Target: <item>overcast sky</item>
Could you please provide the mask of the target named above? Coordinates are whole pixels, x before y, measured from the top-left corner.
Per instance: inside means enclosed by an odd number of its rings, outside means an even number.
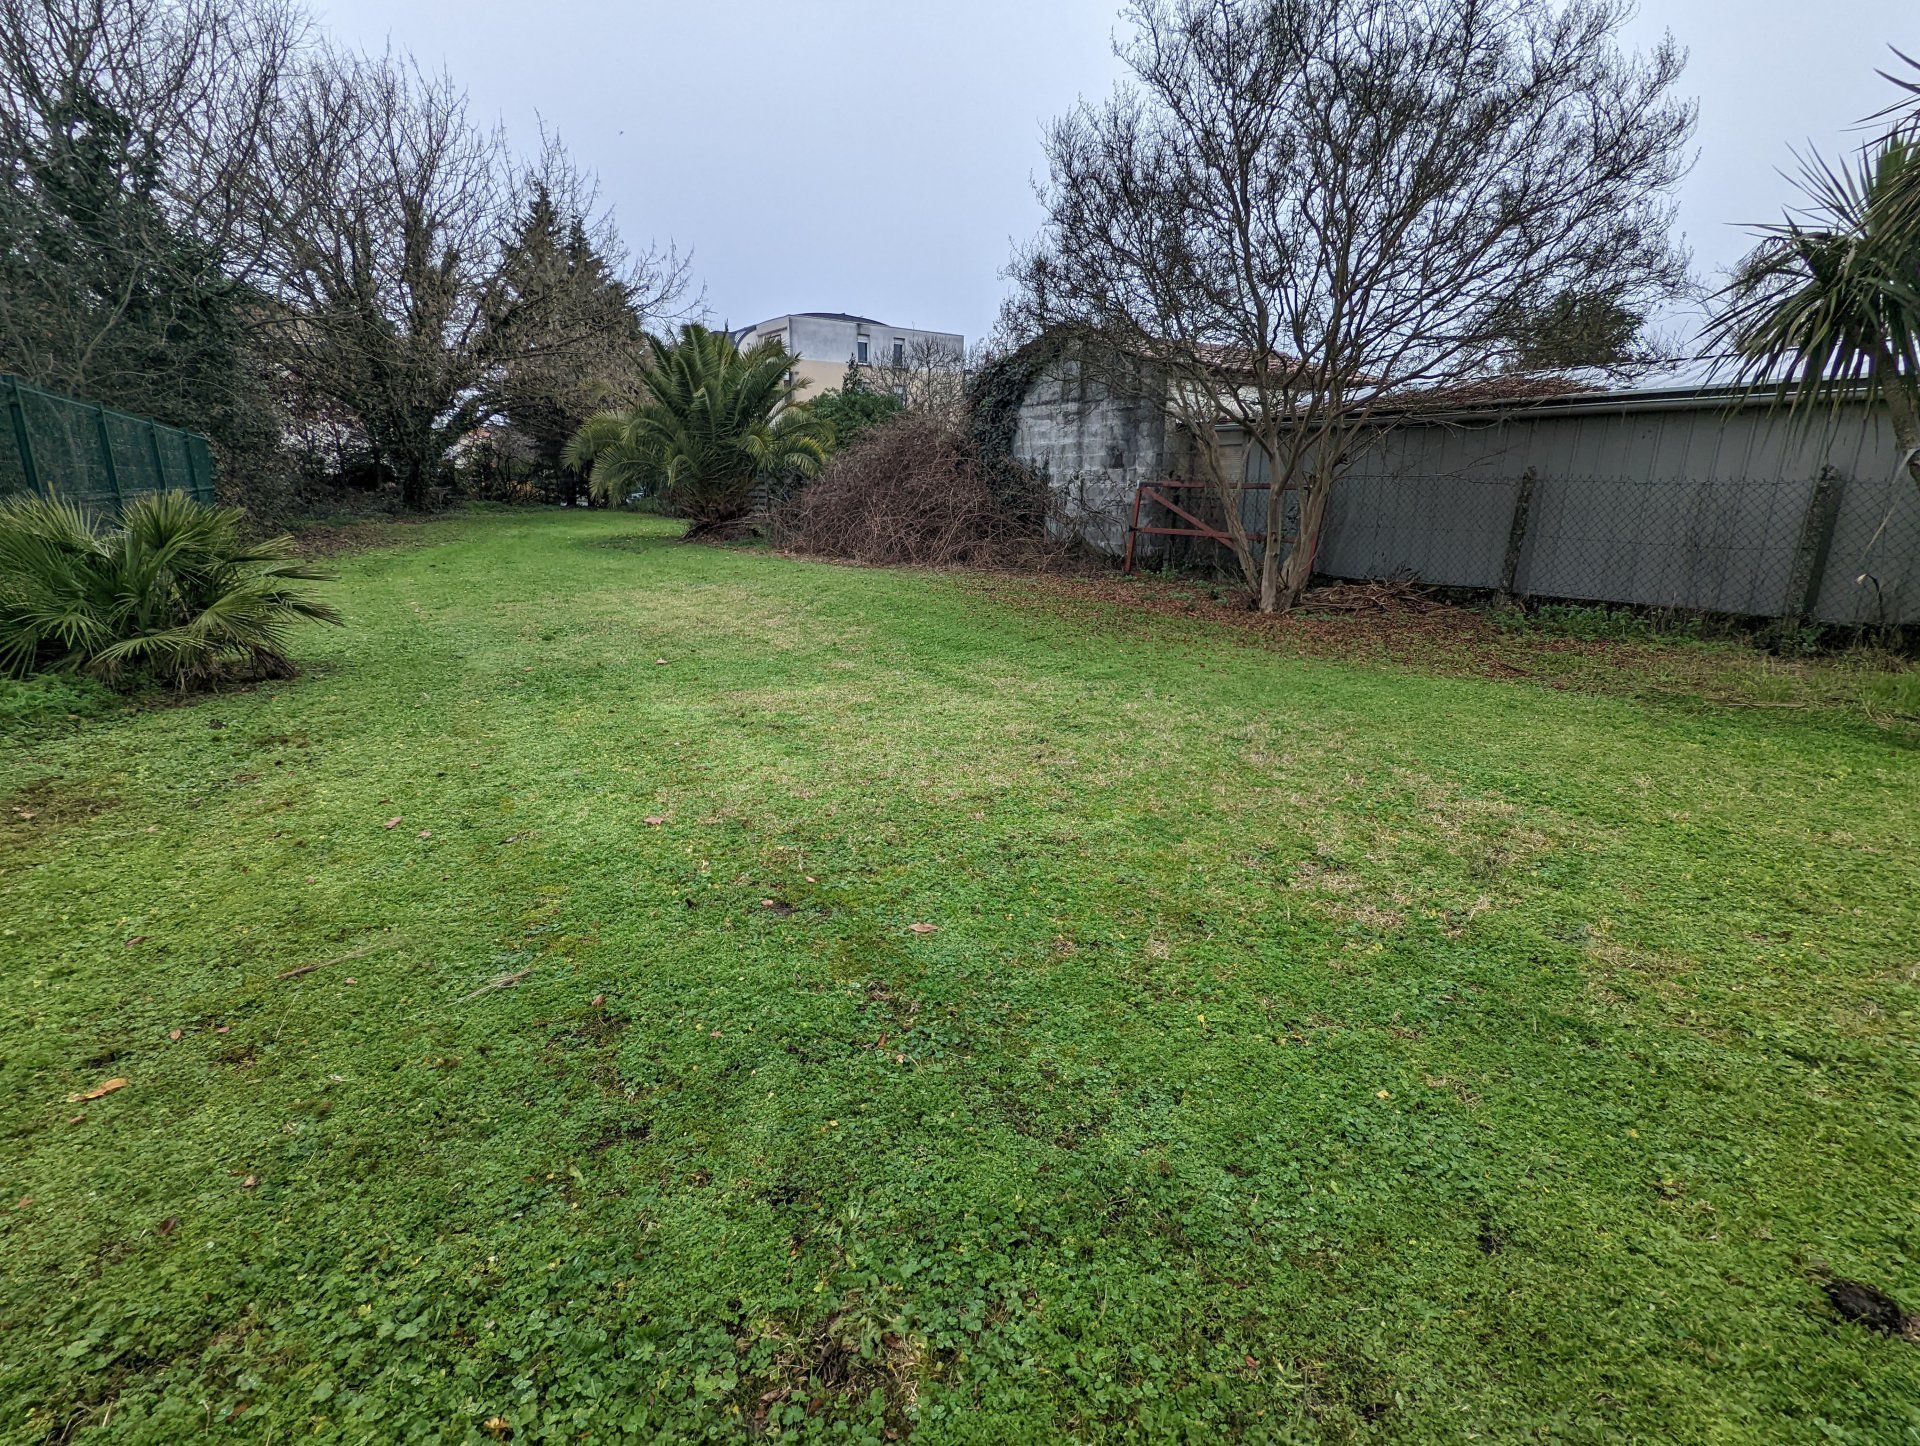
[[[542,118],[597,175],[626,235],[690,247],[714,319],[740,325],[796,310],[851,311],[899,324],[983,335],[996,316],[1011,240],[1031,235],[1039,216],[1031,193],[1044,123],[1083,95],[1105,95],[1120,71],[1110,52],[1119,0],[748,0],[687,4],[685,0],[319,0],[319,16],[338,38],[376,49],[389,41],[453,72],[484,115],[502,117],[517,140],[530,146]],[[1832,152],[1859,142],[1852,124],[1894,96],[1873,71],[1890,62],[1889,43],[1920,56],[1920,4],[1913,0],[1645,0],[1631,38],[1644,46],[1669,29],[1691,53],[1683,89],[1699,99],[1698,161],[1682,192],[1681,226],[1707,279],[1745,248],[1735,223],[1771,219],[1789,195],[1778,169],[1790,164],[1789,147],[1811,142]]]

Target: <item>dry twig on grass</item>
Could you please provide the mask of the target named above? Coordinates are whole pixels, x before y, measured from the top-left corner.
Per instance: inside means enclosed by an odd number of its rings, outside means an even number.
[[[284,971],[274,976],[277,981],[300,977],[337,964],[364,958],[384,946],[372,945],[331,959],[307,964]]]
[[[1446,610],[1450,605],[1433,595],[1416,577],[1406,576],[1380,581],[1325,584],[1308,590],[1301,599],[1300,608],[1304,611],[1340,612],[1363,612],[1367,611],[1429,613]]]
[[[515,986],[533,972],[533,965],[516,972],[503,974],[488,982],[464,998],[462,1002],[469,1002],[480,997],[489,992]]]

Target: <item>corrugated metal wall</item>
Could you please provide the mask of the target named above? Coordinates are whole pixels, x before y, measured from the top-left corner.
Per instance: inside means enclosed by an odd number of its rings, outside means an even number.
[[[1386,435],[1336,488],[1316,570],[1340,578],[1376,578],[1409,572],[1434,585],[1501,588],[1523,476],[1534,473],[1511,585],[1520,596],[1623,603],[1766,616],[1795,614],[1810,593],[1813,615],[1827,623],[1876,624],[1920,621],[1920,491],[1902,470],[1884,417],[1855,404],[1810,435],[1759,406],[1728,410],[1724,403],[1626,398],[1610,404],[1554,407],[1407,425]],[[1254,455],[1248,480],[1265,480],[1263,459]],[[1248,494],[1250,510],[1264,508],[1264,497]]]

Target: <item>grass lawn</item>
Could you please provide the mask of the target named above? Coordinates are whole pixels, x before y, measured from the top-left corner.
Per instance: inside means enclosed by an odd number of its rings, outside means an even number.
[[[1920,1431],[1920,1346],[1838,1320],[1819,1289],[1824,1268],[1920,1305],[1920,748],[1839,708],[1737,707],[1278,650],[1255,635],[1036,586],[808,564],[750,551],[681,546],[658,520],[527,513],[436,522],[340,562],[345,630],[302,633],[300,681],[0,737],[0,1438],[172,1440],[202,1428],[244,1439],[736,1439],[761,1433],[998,1442],[1070,1438],[1910,1440]]]

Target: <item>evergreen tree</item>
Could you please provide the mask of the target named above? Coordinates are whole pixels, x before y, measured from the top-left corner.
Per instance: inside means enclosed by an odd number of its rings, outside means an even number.
[[[850,359],[840,388],[825,393],[811,404],[816,419],[824,420],[831,429],[835,446],[844,446],[869,429],[899,414],[904,405],[896,396],[874,389],[861,368]]]
[[[162,199],[162,158],[151,139],[88,87],[73,88],[49,109],[43,135],[14,138],[17,151],[8,184],[0,190],[0,367],[46,386],[206,434],[229,455],[273,447],[275,410],[250,344],[249,310],[261,304],[258,294],[225,275],[213,250],[171,224]]]
[[[504,250],[499,290],[503,359],[489,388],[495,410],[527,439],[539,468],[558,479],[571,502],[582,479],[562,465],[562,452],[583,423],[598,411],[638,400],[644,333],[631,285],[620,278],[610,257],[597,245],[584,216],[559,202],[547,186],[538,183],[519,228]]]

